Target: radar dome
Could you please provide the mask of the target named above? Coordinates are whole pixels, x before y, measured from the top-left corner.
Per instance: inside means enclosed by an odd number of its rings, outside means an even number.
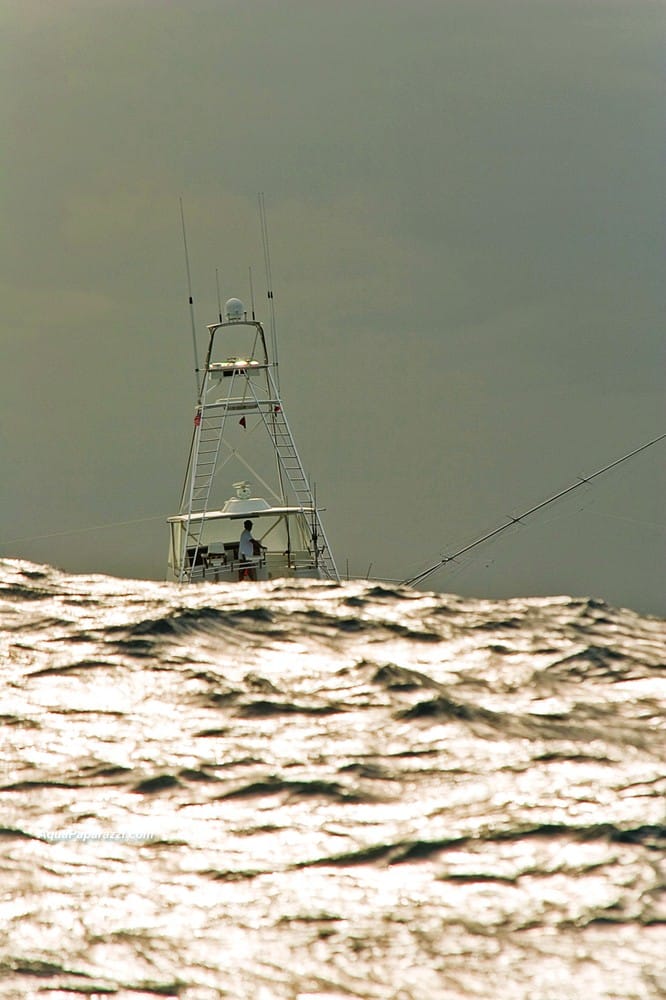
[[[240,321],[244,318],[245,310],[243,302],[237,298],[230,298],[225,304],[225,317],[228,322]]]

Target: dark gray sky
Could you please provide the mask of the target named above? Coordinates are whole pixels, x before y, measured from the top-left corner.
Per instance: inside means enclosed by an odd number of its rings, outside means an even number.
[[[3,321],[0,375],[1,554],[54,563],[66,569],[160,578],[165,572],[167,534],[162,518],[176,509],[191,430],[194,382],[178,199],[185,201],[198,328],[216,319],[215,268],[224,294],[247,298],[247,266],[263,286],[257,191],[266,193],[285,400],[301,453],[327,509],[326,526],[340,566],[402,578],[665,430],[663,325],[664,48],[666,7],[651,0],[28,0],[5,0],[2,11],[3,210]],[[431,582],[440,589],[481,596],[570,593],[661,614],[666,593],[663,443]]]

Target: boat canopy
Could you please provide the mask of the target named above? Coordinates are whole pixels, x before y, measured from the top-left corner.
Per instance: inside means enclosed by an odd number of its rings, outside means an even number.
[[[171,516],[167,519],[168,523],[180,523],[200,521],[231,520],[245,518],[254,518],[274,516],[280,517],[302,515],[312,515],[316,511],[320,511],[325,508],[290,506],[271,506],[267,504],[265,507],[251,508],[241,511],[236,510],[232,511],[221,510],[202,513],[182,514]]]

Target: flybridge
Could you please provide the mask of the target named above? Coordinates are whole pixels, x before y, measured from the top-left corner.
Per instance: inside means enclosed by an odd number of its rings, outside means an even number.
[[[232,297],[225,305],[225,320],[208,326],[209,340],[205,363],[201,370],[193,433],[179,512],[168,519],[170,527],[169,577],[184,584],[203,580],[264,580],[280,577],[319,577],[337,581],[339,576],[314,497],[286,417],[275,374],[278,364],[269,358],[264,330],[256,318],[248,319],[242,302]],[[261,485],[254,496],[252,481]]]

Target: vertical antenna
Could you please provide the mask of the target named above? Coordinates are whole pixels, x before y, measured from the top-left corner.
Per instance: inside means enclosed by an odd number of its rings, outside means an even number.
[[[196,330],[193,298],[189,257],[182,196],[179,200],[186,270],[189,304],[195,367],[195,377],[197,388],[197,395],[199,395],[201,390],[199,375],[199,365],[196,338]]]
[[[222,323],[221,300],[220,294],[219,275],[219,271],[216,267],[216,282],[217,294],[218,314],[219,322]]]
[[[251,310],[252,320],[256,322],[255,305],[253,285],[252,267],[251,266],[248,268],[249,276],[249,286],[251,306]]]
[[[276,383],[279,393],[279,378],[277,338],[275,316],[274,299],[272,287],[272,279],[268,231],[264,195],[260,191],[258,198],[265,268],[267,287],[267,295],[269,302],[270,332],[272,352],[276,375]]]

